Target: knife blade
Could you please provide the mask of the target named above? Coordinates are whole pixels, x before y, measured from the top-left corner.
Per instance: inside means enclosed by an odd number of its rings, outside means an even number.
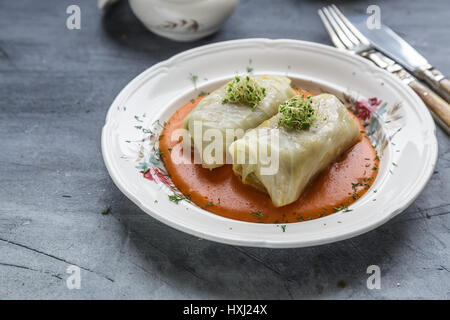
[[[365,17],[361,16],[348,17],[356,26],[359,31],[370,40],[375,48],[389,56],[403,66],[418,78],[423,80],[427,83],[440,95],[448,102],[450,102],[450,80],[445,77],[440,71],[435,68],[418,52],[407,42],[387,26],[382,24],[379,29],[368,29],[366,22]]]

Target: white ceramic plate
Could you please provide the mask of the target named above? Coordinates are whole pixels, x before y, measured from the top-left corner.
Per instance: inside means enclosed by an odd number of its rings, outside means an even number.
[[[421,192],[431,175],[437,158],[437,143],[434,123],[426,107],[413,91],[389,73],[375,67],[367,60],[330,47],[308,42],[292,40],[245,39],[217,43],[196,48],[177,55],[148,69],[133,80],[122,90],[109,109],[102,134],[102,151],[106,166],[114,182],[123,193],[149,215],[179,230],[210,240],[237,245],[281,248],[310,246],[332,242],[352,237],[376,228],[407,208]],[[176,204],[167,197],[177,191],[164,174],[165,170],[154,151],[158,142],[157,135],[161,123],[169,118],[173,112],[203,91],[212,91],[226,80],[249,71],[255,74],[279,74],[289,76],[297,86],[312,90],[323,90],[337,94],[354,106],[355,101],[365,98],[376,97],[383,102],[366,123],[371,138],[381,157],[378,177],[369,191],[350,207],[350,212],[340,212],[315,220],[287,224],[283,229],[280,225],[249,223],[228,219],[213,214],[185,201]],[[142,168],[148,168],[153,181],[143,178]]]

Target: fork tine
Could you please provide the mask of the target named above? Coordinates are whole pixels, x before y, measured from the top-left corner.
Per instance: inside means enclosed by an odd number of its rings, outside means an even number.
[[[338,8],[336,5],[333,4],[331,5],[336,13],[347,27],[354,35],[357,38],[365,45],[368,46],[370,46],[370,42],[343,14]]]
[[[322,7],[322,11],[328,20],[339,38],[347,48],[347,49],[351,49],[355,46],[354,45],[348,38],[337,23],[326,7]]]
[[[344,32],[347,37],[353,44],[358,45],[362,42],[357,38],[356,38],[354,34],[350,31],[346,25],[343,21],[343,20],[336,12],[337,7],[328,6],[327,8],[335,20],[336,22],[340,27],[342,31],[343,32]]]
[[[330,36],[331,40],[336,47],[340,49],[344,49],[345,50],[346,48],[333,29],[324,15],[324,14],[320,8],[318,11],[318,14],[324,25],[326,29]]]

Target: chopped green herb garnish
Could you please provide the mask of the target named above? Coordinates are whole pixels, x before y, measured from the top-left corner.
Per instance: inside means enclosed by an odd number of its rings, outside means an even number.
[[[109,214],[110,210],[111,212],[111,208],[109,205],[108,207],[101,211],[102,216],[103,215],[105,215]]]
[[[239,103],[244,104],[249,106],[254,110],[266,95],[266,89],[261,87],[257,82],[249,77],[242,78],[237,75],[234,80],[229,83],[228,84],[225,98],[222,101],[222,103]]]
[[[281,228],[283,232],[286,232],[286,225],[281,225]]]
[[[214,206],[214,203],[211,201],[209,202],[200,208],[202,208],[203,209],[210,206]]]
[[[251,211],[251,215],[252,214],[259,218],[263,218],[264,217],[264,213],[263,215],[260,211]]]
[[[190,200],[190,197],[188,196],[181,196],[174,194],[173,195],[169,195],[169,200],[176,203],[177,205],[180,201],[185,200]]]
[[[190,79],[194,85],[195,88],[197,83],[198,77],[198,75],[197,75],[190,73]]]
[[[337,207],[335,207],[333,208],[335,212],[343,211],[344,212],[349,212],[353,210],[351,209],[349,209],[347,205],[343,204],[341,206]]]
[[[308,95],[306,98],[303,94],[302,96],[295,96],[287,101],[279,107],[280,117],[278,121],[278,125],[290,130],[293,129],[299,130],[308,129],[316,119],[315,110],[312,106],[312,96]]]

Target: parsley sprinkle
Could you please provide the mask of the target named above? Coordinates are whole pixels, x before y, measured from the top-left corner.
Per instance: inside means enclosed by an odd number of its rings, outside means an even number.
[[[101,211],[102,216],[103,215],[105,215],[109,214],[110,210],[111,212],[111,208],[109,205],[108,207]]]
[[[190,77],[190,79],[194,85],[195,88],[197,83],[198,77],[198,75],[192,74],[191,72]]]
[[[282,231],[285,232],[286,232],[286,225],[281,225]]]
[[[262,218],[265,216],[259,211],[251,211],[251,214],[255,215],[257,218]]]
[[[177,205],[180,201],[185,200],[190,200],[189,196],[181,196],[174,194],[168,196],[170,201],[175,202]]]
[[[333,207],[333,210],[336,212],[342,211],[343,212],[349,212],[353,210],[351,209],[349,209],[347,205],[343,204],[341,206],[337,207]]]
[[[211,201],[209,202],[200,208],[202,208],[203,209],[210,206],[214,206],[214,203]]]

